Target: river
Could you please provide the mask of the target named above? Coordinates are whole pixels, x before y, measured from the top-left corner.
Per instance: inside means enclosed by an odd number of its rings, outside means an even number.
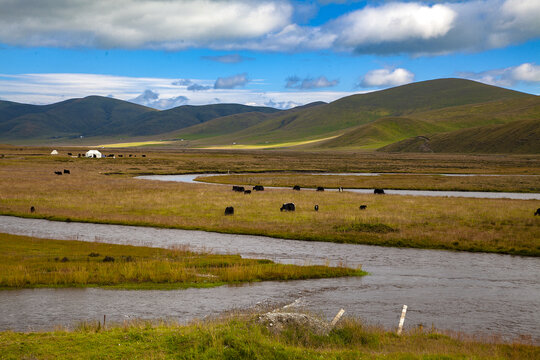
[[[495,192],[461,191],[418,190],[400,190],[384,189],[385,193],[389,195],[402,195],[419,196],[442,197],[456,197],[479,198],[502,199],[501,198],[523,200],[540,200],[540,193]],[[214,176],[224,174],[185,174],[183,175],[155,175],[137,176],[138,179],[148,180],[167,181],[190,183],[195,183],[199,177]],[[331,175],[354,176],[376,176],[383,175],[383,173],[349,173],[339,174],[311,174],[314,175]],[[373,194],[373,189],[357,189],[344,189],[344,191],[369,194]],[[432,174],[443,176],[504,176],[502,175],[487,175],[465,174]],[[511,175],[514,176],[536,176],[534,175]],[[337,191],[337,189],[327,189],[330,191]],[[419,175],[417,174],[407,174],[410,175]],[[214,184],[218,186],[223,184]]]
[[[187,244],[196,249],[204,249],[219,253],[238,253],[245,257],[271,259],[278,262],[301,264],[344,264],[354,267],[360,265],[371,274],[364,277],[281,282],[266,282],[206,289],[194,289],[167,291],[133,291],[96,289],[31,289],[0,291],[0,330],[12,329],[20,331],[49,329],[55,325],[71,326],[77,321],[101,319],[106,314],[108,321],[120,321],[133,318],[152,319],[165,318],[183,322],[237,308],[247,308],[260,304],[276,305],[290,303],[330,318],[342,308],[350,315],[391,328],[397,326],[402,305],[408,305],[405,327],[423,326],[481,334],[499,334],[509,340],[522,334],[531,336],[536,343],[540,342],[540,259],[505,255],[412,249],[274,239],[260,236],[224,234],[198,231],[52,221],[0,216],[0,232],[38,237],[164,247]]]

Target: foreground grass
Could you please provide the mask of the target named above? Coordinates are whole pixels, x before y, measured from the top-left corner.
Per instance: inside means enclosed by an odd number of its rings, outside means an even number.
[[[217,286],[227,283],[249,282],[268,280],[285,280],[365,275],[363,271],[340,267],[312,266],[300,266],[276,264],[269,260],[243,259],[238,255],[219,255],[195,253],[185,248],[173,249],[166,249],[74,241],[50,240],[10,235],[0,233],[0,288],[104,286],[137,289],[159,288],[168,289]]]
[[[97,324],[81,324],[77,330],[31,333],[0,332],[0,349],[3,359],[37,358],[42,359],[123,359],[127,358],[148,359],[534,359],[540,357],[540,349],[536,346],[521,344],[505,344],[475,340],[465,336],[452,337],[433,330],[425,332],[419,329],[412,330],[399,336],[379,328],[365,326],[359,321],[351,319],[342,320],[328,335],[317,335],[307,328],[296,325],[289,325],[280,333],[272,333],[256,321],[257,317],[252,315],[237,315],[229,318],[184,326],[138,322],[128,323],[103,329]]]
[[[232,192],[230,187],[201,184],[187,184],[133,179],[125,174],[162,173],[174,168],[178,172],[241,168],[253,171],[283,169],[297,166],[299,170],[313,171],[313,167],[330,171],[344,171],[349,164],[339,164],[350,155],[307,154],[241,153],[146,153],[146,158],[84,159],[29,154],[30,149],[22,148],[0,159],[0,214],[32,217],[56,220],[150,226],[260,235],[282,238],[391,246],[489,252],[533,256],[540,256],[540,217],[532,215],[540,203],[536,200],[443,198],[362,194],[268,189],[247,195]],[[425,167],[462,166],[464,172],[472,171],[464,165],[466,160],[490,173],[520,172],[536,171],[539,157],[475,157],[437,158],[415,157],[397,158],[391,168],[391,158],[376,158],[387,171],[396,171],[406,166],[425,171]],[[279,207],[286,202],[295,202],[298,211],[292,213],[280,212]],[[223,216],[226,206],[235,206],[234,216]],[[56,176],[54,170],[71,169],[71,175]],[[367,157],[366,162],[373,171],[377,171],[374,160]],[[357,170],[359,164],[351,161],[350,166]],[[321,208],[317,213],[312,209],[316,203]],[[368,205],[366,210],[359,211],[360,204]],[[28,212],[32,205],[37,209],[35,213]]]

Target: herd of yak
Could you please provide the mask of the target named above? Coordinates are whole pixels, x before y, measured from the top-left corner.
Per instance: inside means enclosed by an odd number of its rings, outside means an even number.
[[[246,194],[250,194],[254,191],[264,191],[264,187],[261,185],[255,185],[251,190],[246,188],[242,186],[233,185],[232,190],[236,192],[240,192]],[[279,211],[295,211],[296,207],[294,203],[283,203]],[[224,215],[234,215],[234,207],[228,206],[225,210]],[[385,194],[384,189],[374,189],[374,194]],[[298,185],[294,185],[292,189],[299,192],[302,188]],[[367,209],[367,205],[360,205],[359,208],[361,211]],[[324,187],[318,186],[315,191],[324,191]],[[314,210],[317,211],[319,210],[319,206],[317,203],[314,207]],[[344,191],[343,190],[342,186],[337,190],[340,192]]]

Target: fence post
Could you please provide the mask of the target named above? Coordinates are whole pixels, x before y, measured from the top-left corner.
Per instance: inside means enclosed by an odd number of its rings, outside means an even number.
[[[404,322],[407,309],[407,305],[403,305],[403,307],[401,315],[397,332],[397,335],[401,335],[401,334],[403,327]]]
[[[335,326],[335,325],[339,320],[341,318],[345,311],[344,309],[341,309],[336,315],[332,321],[331,324],[332,327]]]

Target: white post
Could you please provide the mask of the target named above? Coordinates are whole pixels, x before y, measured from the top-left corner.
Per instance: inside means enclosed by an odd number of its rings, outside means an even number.
[[[404,322],[407,309],[407,305],[403,305],[403,307],[401,315],[397,332],[397,335],[401,335],[402,330]]]
[[[339,320],[341,318],[345,311],[344,309],[341,309],[336,315],[332,321],[331,324],[332,327],[335,326],[335,325]]]

